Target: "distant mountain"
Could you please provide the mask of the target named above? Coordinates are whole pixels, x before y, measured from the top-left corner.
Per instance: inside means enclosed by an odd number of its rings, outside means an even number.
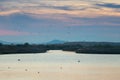
[[[49,44],[62,44],[66,42],[67,41],[57,40],[53,40],[46,43]]]
[[[0,43],[5,44],[12,44],[9,42],[0,40]]]

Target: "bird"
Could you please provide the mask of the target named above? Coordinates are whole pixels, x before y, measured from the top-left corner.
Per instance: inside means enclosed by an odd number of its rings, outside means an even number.
[[[26,68],[25,71],[28,71]]]
[[[19,58],[18,61],[21,61]]]
[[[59,68],[62,69],[62,67]]]
[[[7,68],[10,69],[10,67]]]
[[[78,60],[78,64],[80,61],[81,60]]]

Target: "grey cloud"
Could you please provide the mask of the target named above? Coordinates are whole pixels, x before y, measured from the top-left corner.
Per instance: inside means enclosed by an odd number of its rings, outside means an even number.
[[[62,6],[58,5],[56,5],[49,3],[51,4],[47,3],[45,2],[47,1],[40,0],[42,1],[34,0],[28,0],[30,1],[26,0],[22,1],[24,0],[10,0],[12,1],[6,0],[0,0],[0,6],[3,6],[1,7],[3,8],[0,7],[0,11],[4,11],[14,9],[20,9],[18,10],[27,9],[43,9],[41,8],[53,9],[64,10],[68,11],[81,10],[85,10],[89,8],[94,8],[91,6],[92,7],[88,6],[85,6],[81,5],[76,7],[71,5],[60,5]],[[80,0],[76,0],[74,1],[87,2],[85,1],[92,3],[90,2],[94,2],[94,0],[89,0],[91,1],[86,0],[84,1]],[[58,3],[60,2],[58,1],[54,0]]]
[[[50,8],[62,10],[69,10],[67,11],[76,10],[85,10],[86,8],[87,7],[82,7],[82,6],[77,8],[70,6],[48,6],[48,8]]]
[[[105,3],[101,4],[95,4],[98,6],[103,7],[114,8],[118,8],[116,9],[120,8],[120,4],[108,3]]]
[[[19,0],[15,1],[15,0],[8,1],[8,0],[3,1],[3,0],[2,1],[0,0],[0,4],[2,7],[3,8],[0,7],[1,12],[2,11],[14,9],[30,9],[30,8],[34,9],[38,9],[45,8],[52,9],[65,10],[69,10],[67,11],[74,10],[84,10],[88,7],[86,6],[82,6],[82,5],[78,7],[75,7],[71,5],[67,5],[63,6],[55,5],[57,6],[50,4],[44,2],[46,1],[35,1],[31,0],[28,2],[27,0],[23,1]]]

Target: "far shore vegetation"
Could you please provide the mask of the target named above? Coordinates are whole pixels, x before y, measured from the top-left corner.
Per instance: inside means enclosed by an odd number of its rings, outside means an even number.
[[[44,53],[49,50],[58,50],[69,51],[73,51],[79,54],[83,53],[86,54],[120,54],[120,43],[108,42],[64,42],[66,43],[58,44],[31,44],[27,43],[21,44],[4,44],[0,43],[0,54],[18,54],[22,53],[20,54],[35,53]]]

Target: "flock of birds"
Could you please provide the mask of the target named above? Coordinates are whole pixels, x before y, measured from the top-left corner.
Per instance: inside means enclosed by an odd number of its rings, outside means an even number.
[[[62,70],[63,68],[61,65],[60,69]],[[21,61],[21,59],[19,59],[16,61]],[[80,63],[80,60],[79,60],[76,62]],[[28,69],[25,69],[25,71],[28,71]],[[36,73],[40,74],[40,72],[38,72]],[[9,70],[11,67],[8,67]]]

